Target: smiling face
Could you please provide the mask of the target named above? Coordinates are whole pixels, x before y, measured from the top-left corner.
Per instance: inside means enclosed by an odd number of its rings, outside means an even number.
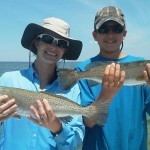
[[[55,65],[63,56],[67,48],[62,47],[59,45],[58,44],[58,40],[61,38],[55,35],[50,35],[50,37],[53,38],[54,36],[54,40],[53,42],[49,42],[49,43],[46,41],[42,40],[42,38],[37,38],[35,44],[37,48],[38,52],[37,50],[37,59],[39,62],[39,60],[46,63],[50,64],[54,64]],[[48,36],[50,34],[47,33],[43,33],[45,34],[44,37],[45,35]],[[47,36],[46,38],[47,41]]]
[[[120,46],[126,34],[126,31],[124,27],[122,31],[121,31],[119,27],[120,26],[117,22],[113,21],[108,21],[104,23],[100,28],[103,28],[101,29],[93,32],[93,36],[95,40],[96,41],[97,41],[100,48],[100,54],[101,54],[105,57],[110,56],[108,55],[112,55],[112,56],[116,54],[116,53],[120,53]]]

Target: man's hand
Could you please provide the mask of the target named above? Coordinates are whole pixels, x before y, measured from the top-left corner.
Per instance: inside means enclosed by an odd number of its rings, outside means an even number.
[[[123,83],[125,79],[125,72],[120,70],[120,65],[118,64],[113,63],[111,64],[106,66],[104,73],[104,75],[102,81],[102,90],[99,95],[97,99],[107,100],[108,101],[108,105],[112,100],[113,96],[117,93],[123,84]],[[95,124],[96,123],[92,121],[85,117],[83,117],[84,123],[85,125],[89,127],[93,127]]]
[[[112,99],[112,98],[119,90],[123,84],[123,83],[125,79],[125,72],[120,70],[120,65],[118,64],[113,63],[109,65],[107,65],[107,67],[105,69],[104,75],[102,81],[102,90],[99,96],[101,97],[99,98],[105,98]]]
[[[144,78],[147,84],[150,86],[150,63],[147,63],[146,66],[146,70],[143,72]]]

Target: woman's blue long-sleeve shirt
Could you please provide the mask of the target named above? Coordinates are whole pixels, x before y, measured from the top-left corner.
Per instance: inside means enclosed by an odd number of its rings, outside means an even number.
[[[82,117],[78,116],[74,116],[72,120],[73,121],[71,121],[67,123],[62,123],[63,125],[63,129],[61,133],[57,136],[54,137],[48,129],[37,125],[26,118],[27,117],[22,116],[21,120],[15,119],[16,118],[11,118],[3,122],[1,126],[0,133],[0,150],[55,150],[75,150],[79,147],[78,146],[82,144],[82,142],[84,134],[84,127],[82,121]],[[29,69],[18,71],[8,72],[3,74],[0,79],[0,86],[4,86],[11,87],[26,89],[32,91],[40,91],[39,80],[39,79],[36,73],[33,68],[34,67],[30,67]],[[79,88],[77,84],[71,89],[67,91],[63,92],[61,89],[57,80],[56,80],[51,84],[47,85],[43,91],[45,91],[61,95],[70,99],[75,102],[80,104],[80,92]]]

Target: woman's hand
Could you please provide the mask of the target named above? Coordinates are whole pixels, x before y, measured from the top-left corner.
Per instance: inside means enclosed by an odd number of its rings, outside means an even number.
[[[9,100],[7,95],[0,95],[0,122],[2,122],[9,118],[14,116],[18,114],[17,113],[16,111],[17,109],[17,105],[15,103],[15,99],[11,99]]]
[[[42,99],[44,100],[37,100],[37,108],[36,108],[33,106],[30,107],[31,111],[35,117],[34,119],[32,116],[27,115],[28,118],[35,123],[41,126],[48,128],[50,130],[51,130],[52,133],[57,134],[55,133],[60,133],[62,129],[62,125],[60,120],[56,117],[51,107],[46,99]]]

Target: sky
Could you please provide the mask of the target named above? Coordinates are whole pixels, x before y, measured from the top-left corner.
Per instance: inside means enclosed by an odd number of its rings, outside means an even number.
[[[122,10],[125,15],[126,20],[127,34],[124,40],[124,45],[123,52],[131,55],[143,57],[146,59],[150,59],[150,15],[149,11],[150,1],[146,0],[142,1],[143,0],[2,0],[0,4],[0,53],[0,61],[15,61],[28,62],[29,51],[21,46],[21,38],[25,28],[29,23],[33,23],[40,24],[44,18],[52,17],[56,17],[65,20],[70,26],[70,37],[83,41],[83,46],[81,54],[77,61],[82,61],[98,54],[99,50],[98,44],[94,40],[92,34],[93,29],[94,19],[96,12],[106,6],[114,6],[118,7]],[[32,60],[36,57],[32,56]]]

